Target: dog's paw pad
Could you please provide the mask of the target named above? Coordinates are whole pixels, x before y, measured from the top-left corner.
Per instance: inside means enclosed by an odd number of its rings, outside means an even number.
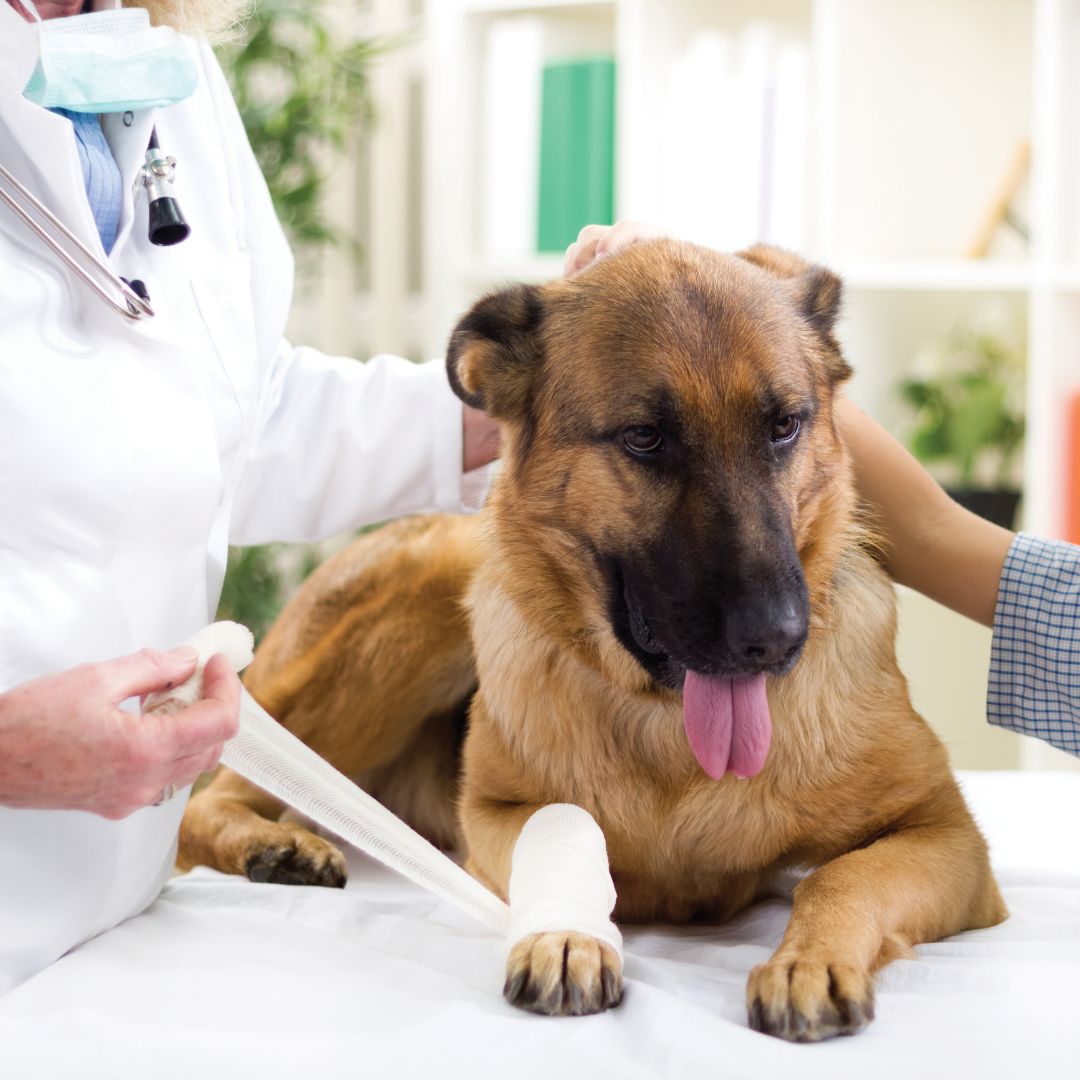
[[[813,957],[797,956],[785,959],[774,958],[751,973],[747,990],[749,1025],[754,1030],[796,1042],[815,1042],[841,1035],[851,1035],[865,1027],[874,1018],[874,997],[870,973],[850,964],[832,963]]]
[[[579,1016],[601,1012],[618,1004],[622,996],[621,960],[609,945],[586,935],[566,932],[546,932],[526,936],[515,944],[508,959],[504,996],[508,1002],[523,1009],[548,1015]]]
[[[345,860],[342,854],[332,845],[318,837],[308,835],[299,837],[291,837],[282,842],[259,847],[250,853],[245,862],[245,873],[251,881],[258,882],[343,888],[347,877]]]

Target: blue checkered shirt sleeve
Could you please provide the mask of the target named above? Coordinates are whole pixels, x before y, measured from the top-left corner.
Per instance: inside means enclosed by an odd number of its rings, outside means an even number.
[[[1066,751],[1080,755],[1080,547],[1020,533],[1010,547],[1003,566],[995,613],[987,701],[987,715],[989,723],[1042,739]]]

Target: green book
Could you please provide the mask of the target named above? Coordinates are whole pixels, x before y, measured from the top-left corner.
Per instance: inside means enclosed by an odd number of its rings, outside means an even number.
[[[613,58],[599,57],[558,62],[544,65],[542,87],[538,230],[537,249],[541,252],[563,252],[585,224],[612,224],[614,209],[613,185],[614,167],[615,67]]]

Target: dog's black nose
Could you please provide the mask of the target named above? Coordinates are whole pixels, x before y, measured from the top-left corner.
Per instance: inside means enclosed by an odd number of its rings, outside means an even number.
[[[794,656],[804,642],[807,634],[807,614],[802,605],[791,603],[763,605],[760,609],[749,606],[738,608],[727,620],[727,642],[735,660],[752,668],[763,669],[782,664]]]

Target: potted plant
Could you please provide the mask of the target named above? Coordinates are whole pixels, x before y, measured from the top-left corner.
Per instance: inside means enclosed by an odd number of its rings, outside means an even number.
[[[1023,408],[1024,349],[1000,333],[968,325],[952,333],[920,358],[926,374],[906,378],[900,387],[903,398],[914,409],[914,425],[908,441],[911,451],[930,468],[952,497],[978,515],[1012,529],[1020,497],[1015,471],[1023,440],[1025,424]]]

